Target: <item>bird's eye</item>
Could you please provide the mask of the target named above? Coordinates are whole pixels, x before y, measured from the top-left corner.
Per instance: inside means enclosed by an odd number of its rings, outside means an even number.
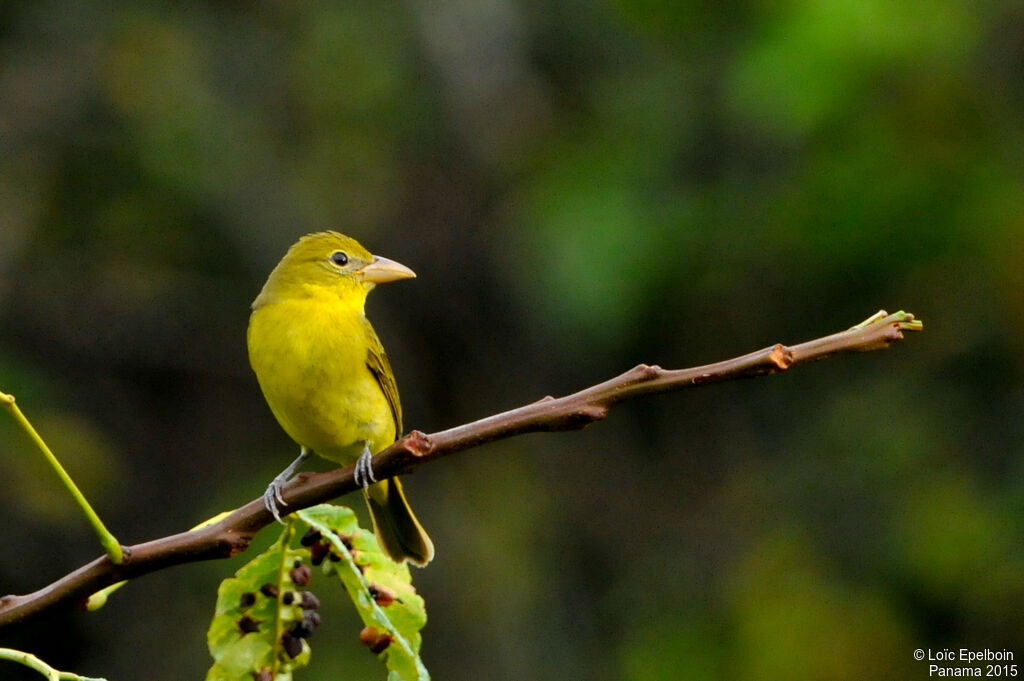
[[[330,260],[335,264],[339,266],[344,266],[349,262],[349,258],[347,254],[341,251],[336,251],[330,256]]]

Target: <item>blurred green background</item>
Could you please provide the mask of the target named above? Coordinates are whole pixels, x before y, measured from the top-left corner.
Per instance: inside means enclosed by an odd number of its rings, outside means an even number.
[[[124,543],[172,533],[253,498],[297,452],[267,410],[245,356],[248,305],[287,246],[305,232],[336,228],[416,270],[420,278],[375,292],[368,310],[395,364],[409,429],[438,430],[551,394],[566,394],[645,361],[676,368],[714,361],[778,342],[797,342],[845,328],[883,307],[913,311],[926,328],[887,352],[838,358],[773,377],[666,395],[622,405],[605,422],[579,433],[520,437],[424,467],[405,486],[438,548],[435,563],[414,575],[429,607],[423,657],[437,680],[926,678],[914,648],[1006,647],[1024,656],[1024,383],[1024,6],[1014,0],[805,0],[712,2],[541,0],[160,3],[38,0],[0,3],[0,389],[13,393]],[[242,565],[243,558],[160,571],[125,588],[98,614],[61,613],[2,634],[0,645],[30,649],[61,668],[112,679],[201,679],[208,664],[205,635],[218,581]],[[6,417],[0,421],[0,594],[34,591],[99,554],[94,538],[27,440]],[[306,679],[382,679],[384,671],[356,640],[360,624],[326,585],[317,594],[328,601]]]

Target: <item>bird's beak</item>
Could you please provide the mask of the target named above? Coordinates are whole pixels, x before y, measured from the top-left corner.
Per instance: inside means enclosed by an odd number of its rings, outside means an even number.
[[[378,256],[374,256],[373,261],[359,270],[362,280],[373,284],[390,282],[410,278],[415,278],[416,274],[409,268],[399,263],[383,257]]]

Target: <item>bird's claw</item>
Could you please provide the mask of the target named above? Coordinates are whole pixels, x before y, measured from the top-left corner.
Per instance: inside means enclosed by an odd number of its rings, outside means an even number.
[[[303,446],[300,451],[300,455],[287,467],[271,481],[263,496],[264,505],[279,523],[284,524],[279,511],[279,507],[287,506],[282,494],[282,488],[301,465],[312,453],[309,449]]]
[[[264,505],[271,513],[278,523],[284,524],[279,511],[279,506],[287,506],[281,493],[282,483],[275,478],[270,484],[264,493],[263,498]]]
[[[377,481],[372,468],[372,455],[367,444],[355,463],[353,474],[356,484],[365,489]]]

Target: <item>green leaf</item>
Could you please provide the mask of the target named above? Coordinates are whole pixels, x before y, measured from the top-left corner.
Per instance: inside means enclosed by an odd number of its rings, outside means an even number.
[[[296,515],[321,534],[320,542],[328,542],[333,559],[324,563],[325,572],[339,576],[366,627],[367,645],[372,645],[374,638],[386,645],[380,653],[389,671],[388,681],[429,681],[430,676],[419,656],[421,641],[420,631],[426,623],[425,603],[412,586],[409,568],[404,564],[395,563],[381,551],[373,533],[360,528],[355,515],[350,509],[326,504],[299,511]]]
[[[307,551],[285,548],[291,536],[291,527],[287,527],[281,540],[237,571],[234,577],[224,580],[219,587],[215,614],[208,632],[208,646],[214,662],[206,677],[206,681],[251,681],[260,670],[277,670],[274,681],[291,681],[293,670],[309,664],[310,646],[302,637],[292,643],[301,646],[301,650],[291,649],[296,654],[293,658],[281,643],[281,637],[289,635],[305,616],[302,606],[301,590],[292,577],[294,567],[308,555]],[[288,601],[285,605],[285,594],[289,594]]]

